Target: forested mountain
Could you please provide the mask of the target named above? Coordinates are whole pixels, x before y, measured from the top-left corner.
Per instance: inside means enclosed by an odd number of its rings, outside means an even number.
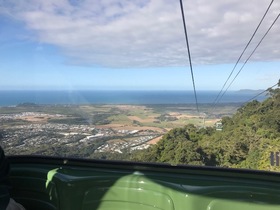
[[[157,162],[164,162],[174,164],[202,165],[211,166],[231,167],[236,168],[246,168],[263,170],[280,171],[280,166],[271,166],[270,158],[271,152],[276,152],[280,151],[280,88],[268,89],[269,98],[262,102],[254,101],[250,102],[238,109],[237,113],[230,117],[226,117],[222,118],[223,130],[219,131],[212,127],[202,128],[198,128],[190,124],[182,128],[176,128],[170,131],[155,145],[144,151],[140,151],[133,154],[134,161]]]

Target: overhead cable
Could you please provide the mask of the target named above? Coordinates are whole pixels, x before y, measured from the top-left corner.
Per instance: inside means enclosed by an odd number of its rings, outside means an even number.
[[[255,35],[264,19],[268,12],[271,6],[274,1],[275,0],[272,0],[269,5],[268,8],[267,8],[265,13],[259,23],[257,27],[252,35],[250,39],[246,45],[238,59],[229,75],[227,79],[223,85],[220,91],[215,99],[213,103],[214,105],[212,106],[215,106],[221,94],[229,80],[233,73],[235,69],[241,58],[250,44]]]
[[[191,57],[190,49],[188,39],[187,30],[186,25],[184,12],[182,0],[180,0],[180,4],[182,16],[183,23],[185,36],[187,48],[189,60],[189,62],[191,73],[193,86],[195,99],[197,112],[199,112],[197,96],[196,90],[194,77],[192,64]]]
[[[280,15],[280,12],[273,22],[269,28],[259,42],[252,52],[246,60],[240,69],[231,82],[221,96],[217,102],[218,103],[225,94],[229,88],[235,80],[242,70],[248,61],[250,59],[257,49],[262,42],[263,40],[269,32],[275,23],[278,19]]]
[[[245,104],[255,99],[259,96],[266,92],[270,89],[275,87],[279,84],[277,82],[276,84],[259,93],[255,96],[243,103],[244,104]]]

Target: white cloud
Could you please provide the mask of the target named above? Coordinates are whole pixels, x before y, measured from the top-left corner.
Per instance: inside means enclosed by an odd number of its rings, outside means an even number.
[[[125,0],[120,1],[114,0],[50,0],[46,1],[36,0],[12,0],[8,1],[0,0],[0,14],[11,16],[25,23],[27,28],[33,31],[36,36],[32,38],[41,43],[45,43],[57,46],[66,57],[69,63],[85,65],[99,65],[107,67],[144,67],[167,66],[180,66],[188,64],[179,1],[161,0],[137,0],[133,1]],[[186,19],[193,62],[199,64],[234,63],[239,56],[256,27],[271,0],[254,0],[250,1],[234,0],[217,0],[213,1],[205,0],[184,1]],[[252,61],[268,61],[280,59],[280,33],[279,20],[268,36],[252,58]],[[254,41],[256,43],[280,11],[280,3],[274,3]]]

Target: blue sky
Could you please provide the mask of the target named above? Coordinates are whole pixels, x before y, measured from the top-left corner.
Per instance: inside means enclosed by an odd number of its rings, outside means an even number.
[[[183,31],[179,2],[166,0],[140,1],[101,1],[89,0],[81,1],[51,0],[47,1],[31,0],[12,0],[8,1],[0,0],[0,90],[15,89],[61,89],[70,90],[81,89],[156,90],[192,90],[192,84]],[[221,1],[210,2],[205,0],[198,0],[190,5],[190,1],[184,1],[189,38],[193,61],[196,86],[197,90],[219,90],[226,80],[235,63],[269,4],[270,0],[244,2],[240,0]],[[278,20],[264,41],[229,89],[235,90],[242,89],[265,89],[275,84],[280,77],[280,20]],[[242,61],[246,59],[261,37],[280,11],[280,3],[274,3],[271,8],[259,31],[248,50]],[[241,63],[233,75],[239,70]]]

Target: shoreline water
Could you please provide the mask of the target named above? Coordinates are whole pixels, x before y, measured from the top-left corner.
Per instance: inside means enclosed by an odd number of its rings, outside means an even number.
[[[133,105],[156,104],[195,104],[195,100],[193,91],[30,91],[12,90],[2,91],[0,93],[0,106],[14,106],[25,103],[31,103],[41,105],[87,105],[91,104],[95,105],[108,104],[112,105],[115,104],[129,104]],[[244,103],[253,97],[258,94],[254,91],[250,92],[228,91],[224,96],[219,103]],[[217,91],[197,91],[198,104],[213,104],[214,101],[219,92]],[[256,99],[261,101],[265,99],[266,95],[262,95],[256,98]]]

